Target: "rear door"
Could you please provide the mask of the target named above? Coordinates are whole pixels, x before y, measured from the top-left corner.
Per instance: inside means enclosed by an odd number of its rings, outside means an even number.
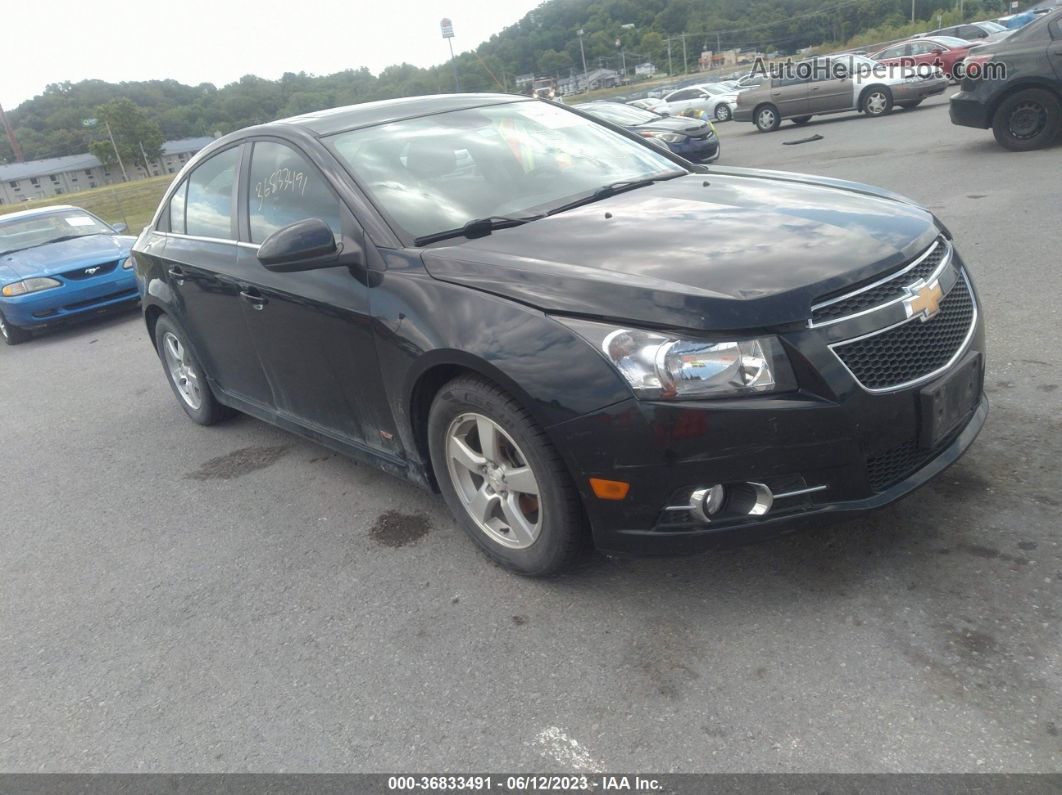
[[[214,155],[195,168],[172,197],[167,210],[167,238],[163,253],[168,283],[177,299],[178,320],[190,336],[193,348],[210,376],[226,392],[263,406],[272,405],[272,395],[259,361],[245,321],[240,292],[236,215],[236,189],[243,146],[237,144]]]
[[[846,71],[839,74],[834,69],[835,63],[827,61],[813,73],[813,79],[808,85],[808,112],[812,114],[826,113],[853,109],[854,94],[852,77]],[[843,65],[839,62],[837,68]]]
[[[339,198],[321,171],[303,151],[279,139],[256,139],[244,160],[248,173],[242,189],[240,264],[244,280],[242,307],[280,414],[311,430],[343,441],[376,449],[390,447],[382,441],[395,435],[380,381],[369,305],[368,266],[344,264],[299,272],[280,273],[267,270],[257,259],[258,246],[272,233],[299,220],[317,217],[328,224],[344,251],[362,249],[366,263],[372,248],[353,215]]]

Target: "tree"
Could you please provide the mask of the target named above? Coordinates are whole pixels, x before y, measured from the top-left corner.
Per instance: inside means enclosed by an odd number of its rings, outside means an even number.
[[[538,69],[541,74],[551,76],[566,76],[570,70],[573,64],[571,56],[566,51],[560,52],[550,49],[548,49],[541,54],[538,59]]]
[[[96,107],[97,128],[102,128],[103,136],[89,144],[90,151],[106,165],[117,165],[114,147],[116,147],[123,163],[128,165],[140,163],[146,172],[150,171],[150,161],[161,158],[161,148],[165,139],[158,123],[126,97]],[[107,124],[114,139],[114,146],[106,134]]]

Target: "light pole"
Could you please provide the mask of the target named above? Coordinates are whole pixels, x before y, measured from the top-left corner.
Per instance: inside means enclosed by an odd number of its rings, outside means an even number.
[[[589,90],[588,83],[588,73],[586,63],[584,47],[583,43],[584,29],[580,28],[577,32],[580,47],[580,51],[583,69],[583,78],[584,82],[583,91],[584,93]]]
[[[455,85],[455,92],[460,94],[461,90],[458,69],[452,46],[452,40],[454,34],[452,21],[448,18],[443,18],[440,23],[443,38],[448,41],[451,57],[451,62],[453,69]]]

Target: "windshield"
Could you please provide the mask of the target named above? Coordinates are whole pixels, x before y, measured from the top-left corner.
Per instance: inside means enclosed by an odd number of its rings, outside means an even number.
[[[81,210],[72,210],[8,221],[0,220],[0,254],[43,245],[61,240],[97,234],[114,234],[114,230],[94,217]]]
[[[632,106],[615,103],[585,103],[574,107],[598,117],[619,125],[627,126],[644,124],[660,120],[658,115]]]
[[[721,84],[714,83],[712,84],[704,84],[697,87],[713,95],[733,93],[733,90]]]
[[[997,23],[988,21],[977,23],[979,27],[993,33],[1007,30],[1006,27]]]
[[[643,145],[586,118],[544,101],[522,101],[403,120],[338,134],[329,139],[336,153],[385,214],[410,237],[418,238],[459,227],[474,219],[516,215],[523,216],[544,212],[612,183],[645,178],[680,168],[650,145]]]

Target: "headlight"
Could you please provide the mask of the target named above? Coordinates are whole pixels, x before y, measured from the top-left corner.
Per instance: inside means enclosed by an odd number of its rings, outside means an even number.
[[[6,297],[11,297],[62,286],[61,282],[55,279],[44,277],[36,277],[8,284],[2,288],[2,295]]]
[[[678,143],[685,140],[686,136],[681,134],[668,132],[643,131],[639,133],[644,137],[657,139],[669,143]]]
[[[122,269],[131,269],[135,267],[135,261],[132,255],[128,256],[122,264]]]
[[[701,340],[644,330],[623,328],[568,318],[556,318],[596,347],[628,382],[638,397],[676,399],[731,397],[795,389],[795,378],[781,344],[775,336],[738,340]]]

